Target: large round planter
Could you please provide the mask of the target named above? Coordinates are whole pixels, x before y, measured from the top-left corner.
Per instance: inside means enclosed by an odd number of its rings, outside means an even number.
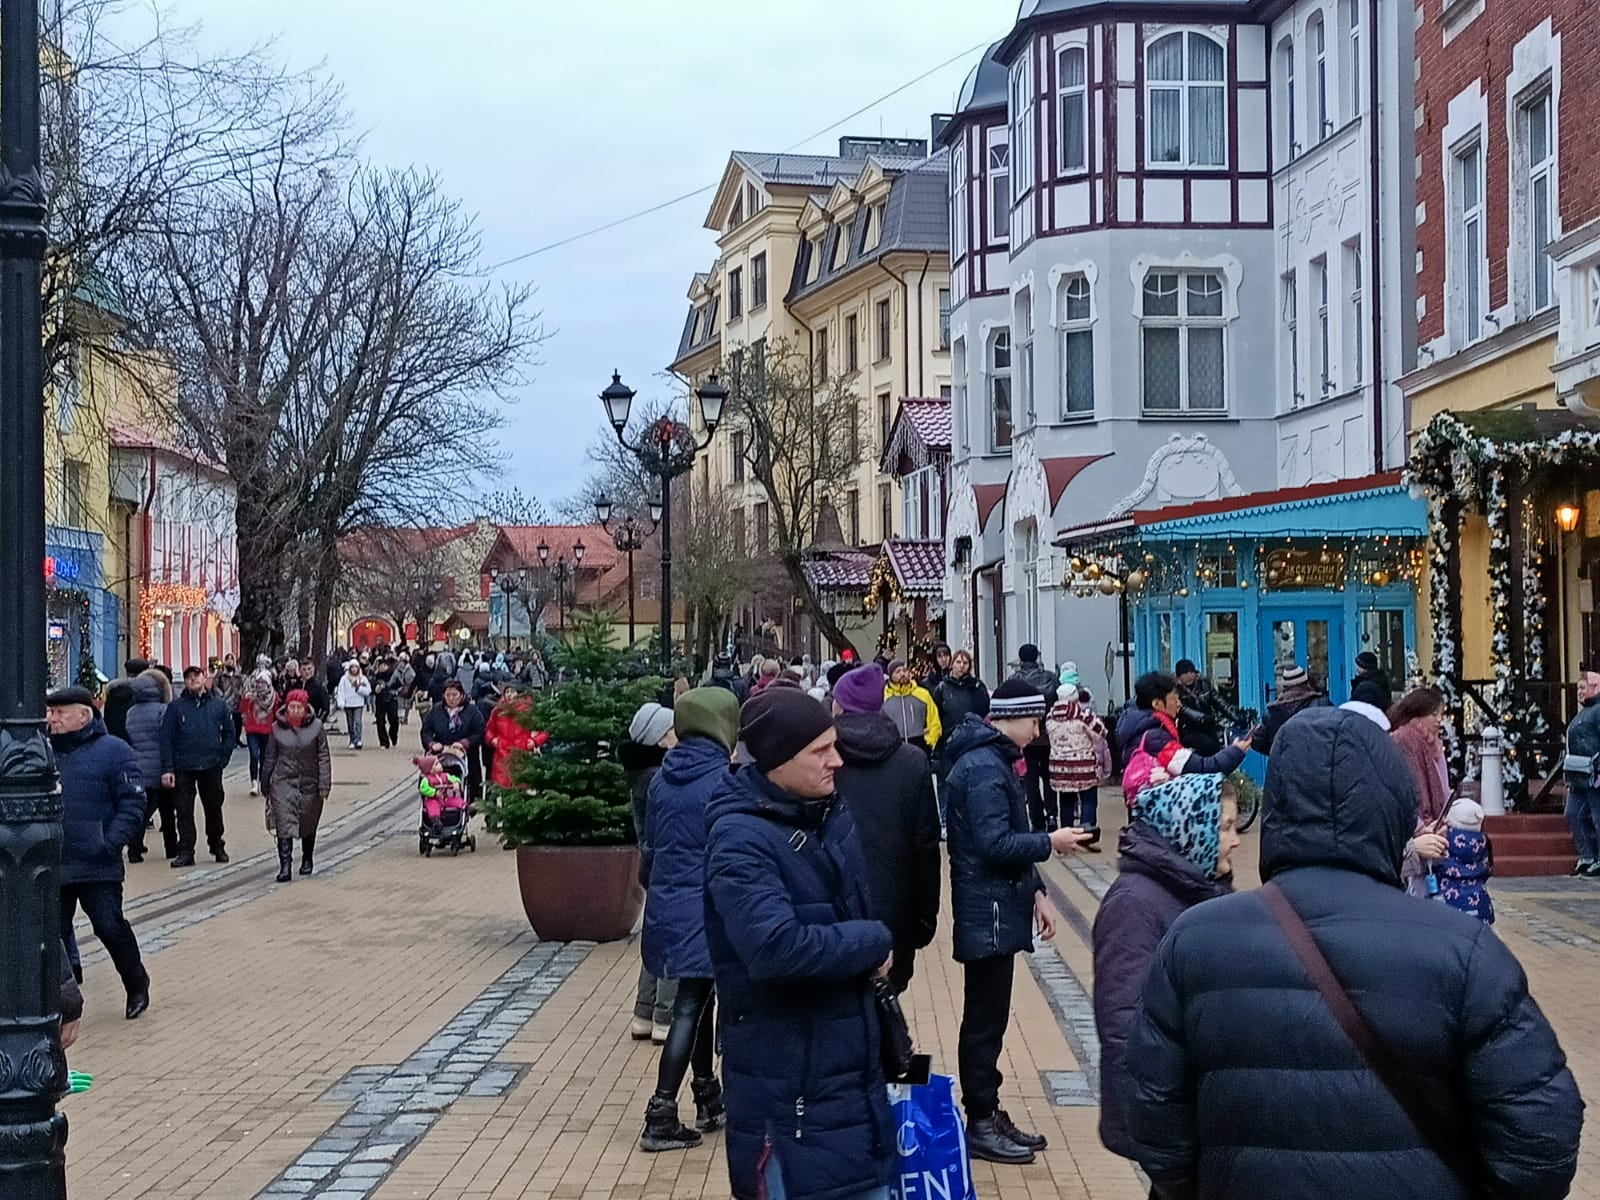
[[[606,942],[627,938],[635,927],[646,897],[638,882],[640,854],[636,846],[606,847],[540,847],[522,846],[517,848],[518,879],[523,908],[534,931],[541,940]]]

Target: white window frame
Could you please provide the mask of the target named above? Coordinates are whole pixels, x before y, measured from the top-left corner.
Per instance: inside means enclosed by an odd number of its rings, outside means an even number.
[[[860,364],[859,341],[859,312],[851,312],[844,317],[844,370],[852,375],[859,370]]]
[[[1554,93],[1547,81],[1518,98],[1515,110],[1518,176],[1521,192],[1521,229],[1518,236],[1519,253],[1524,259],[1524,284],[1526,312],[1531,315],[1556,305],[1555,266],[1546,248],[1559,234],[1557,127]],[[1533,160],[1532,115],[1536,108],[1543,108],[1546,130],[1545,155],[1537,161]],[[1543,249],[1538,243],[1538,205],[1534,194],[1542,183],[1545,192],[1543,208],[1545,240]]]
[[[964,143],[953,147],[951,158],[951,210],[953,259],[959,260],[967,254],[967,225],[969,217],[967,202],[968,184],[966,173],[966,151]]]
[[[1010,151],[1009,142],[991,141],[987,149],[985,182],[990,209],[987,233],[989,244],[1009,243],[1011,200]]]
[[[1226,416],[1230,410],[1227,362],[1229,352],[1227,330],[1230,322],[1228,296],[1229,283],[1223,271],[1218,269],[1151,267],[1139,285],[1141,338],[1140,369],[1141,373],[1140,396],[1141,412],[1146,417],[1164,419],[1198,416]],[[1148,387],[1145,377],[1148,355],[1144,343],[1144,334],[1151,329],[1178,329],[1178,355],[1179,406],[1175,409],[1152,408],[1147,405]],[[1221,405],[1214,407],[1195,407],[1190,392],[1190,344],[1192,331],[1218,329],[1222,332],[1222,386]],[[1153,278],[1159,276],[1176,278],[1177,314],[1149,314],[1145,310],[1146,289]],[[1221,314],[1190,315],[1189,310],[1190,278],[1207,278],[1217,285]]]
[[[951,346],[951,323],[953,308],[953,290],[949,287],[936,289],[936,302],[938,306],[938,341],[937,350],[948,351]]]
[[[1003,453],[1009,450],[1015,439],[1015,401],[1013,385],[1014,369],[1014,357],[1009,326],[999,326],[990,334],[985,347],[986,405],[986,443],[991,453]],[[1006,418],[1006,439],[1002,442],[999,436],[998,412],[1000,386],[1004,383]],[[998,356],[1003,344],[1006,363],[1001,367]]]
[[[1038,577],[1039,537],[1036,523],[1031,520],[1022,525],[1016,538],[1021,577],[1017,587],[1020,633],[1025,642],[1036,643],[1039,639],[1040,611]]]
[[[1286,35],[1279,43],[1277,52],[1280,62],[1280,73],[1282,92],[1281,101],[1284,115],[1282,131],[1283,149],[1286,160],[1295,158],[1300,150],[1300,143],[1297,137],[1297,113],[1295,56],[1297,52],[1293,35]]]
[[[1333,129],[1329,99],[1327,59],[1327,31],[1325,18],[1319,11],[1308,20],[1306,28],[1307,48],[1311,65],[1312,104],[1310,114],[1314,118],[1315,128],[1308,141],[1312,145],[1318,145],[1330,135]]]
[[[955,434],[957,451],[964,457],[970,446],[967,376],[967,345],[965,337],[959,336],[952,341],[952,364],[951,385],[952,421]]]
[[[1454,315],[1454,344],[1464,347],[1483,338],[1489,291],[1488,277],[1489,269],[1485,224],[1485,167],[1482,130],[1478,129],[1451,149],[1447,159],[1447,190],[1450,200],[1449,244],[1447,250],[1447,291],[1452,297],[1451,309]],[[1465,184],[1468,159],[1476,163],[1472,175],[1476,200],[1467,204]]]
[[[1343,110],[1347,121],[1356,119],[1364,109],[1362,41],[1363,33],[1361,7],[1367,0],[1340,0],[1345,14],[1345,44],[1347,56],[1347,67],[1345,73],[1347,91]]]
[[[1329,265],[1324,255],[1311,260],[1311,291],[1315,309],[1313,377],[1317,395],[1325,399],[1335,391],[1332,356],[1332,318],[1330,306],[1331,283],[1329,276]]]
[[[1031,287],[1025,287],[1014,294],[1012,345],[1014,349],[1013,370],[1012,412],[1014,429],[1031,429],[1036,421],[1034,389],[1034,346],[1035,324]],[[1020,420],[1018,414],[1018,403],[1020,398]]]
[[[1280,311],[1288,350],[1286,363],[1288,375],[1289,407],[1295,410],[1303,405],[1305,397],[1301,387],[1299,341],[1297,279],[1295,271],[1291,270],[1281,278],[1282,295]]]
[[[1073,43],[1060,49],[1057,54],[1057,94],[1058,152],[1059,174],[1069,175],[1087,172],[1090,164],[1090,153],[1088,107],[1088,61],[1087,46]],[[1082,160],[1076,163],[1068,162],[1068,129],[1075,125],[1081,131]],[[1068,61],[1074,57],[1081,63],[1081,83],[1066,83]],[[1076,119],[1069,115],[1069,104],[1075,100],[1078,108]]]
[[[1344,365],[1343,380],[1347,391],[1359,387],[1365,382],[1365,358],[1367,345],[1365,279],[1365,261],[1361,240],[1357,238],[1346,242],[1342,248],[1342,266],[1343,285],[1341,289],[1344,308]]]
[[[1014,204],[1026,196],[1033,187],[1036,108],[1033,80],[1033,56],[1031,47],[1012,68],[1010,90],[1011,199]]]
[[[1059,284],[1058,306],[1059,320],[1059,419],[1066,421],[1090,420],[1095,416],[1094,347],[1095,305],[1093,284],[1086,273],[1080,271],[1064,275]],[[1068,385],[1069,345],[1080,339],[1087,339],[1090,356],[1090,387],[1087,407],[1071,408],[1073,398]],[[1072,316],[1072,305],[1079,301],[1086,305],[1086,315]]]
[[[1223,171],[1228,168],[1227,133],[1230,116],[1227,92],[1226,45],[1209,34],[1198,30],[1180,29],[1166,32],[1150,39],[1145,46],[1146,165],[1154,170],[1186,170]],[[1221,93],[1222,146],[1221,159],[1217,162],[1197,162],[1191,142],[1193,98],[1196,92],[1214,88]],[[1152,118],[1154,95],[1170,91],[1179,94],[1179,148],[1176,160],[1158,160],[1154,154],[1155,122]],[[1178,80],[1154,80],[1150,70],[1151,55],[1156,47],[1171,37],[1181,37],[1183,66]],[[1192,77],[1191,55],[1192,39],[1201,39],[1210,43],[1223,55],[1223,77],[1218,80],[1197,80]]]

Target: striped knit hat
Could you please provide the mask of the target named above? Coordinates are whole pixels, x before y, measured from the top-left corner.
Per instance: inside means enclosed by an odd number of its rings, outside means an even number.
[[[1014,677],[1000,684],[991,694],[990,720],[1000,720],[1018,718],[1043,718],[1046,714],[1046,699],[1036,688],[1019,678]]]
[[[1298,685],[1305,685],[1310,681],[1307,671],[1302,667],[1295,665],[1287,668],[1280,668],[1278,673],[1279,687],[1294,687]]]

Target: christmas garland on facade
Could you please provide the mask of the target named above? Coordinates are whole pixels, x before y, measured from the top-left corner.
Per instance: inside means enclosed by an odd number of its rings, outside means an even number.
[[[1455,546],[1455,530],[1444,520],[1444,501],[1438,493],[1430,493],[1428,498],[1429,606],[1433,635],[1430,673],[1434,687],[1446,698],[1447,718],[1444,724],[1446,748],[1451,761],[1458,761],[1460,731],[1457,726],[1457,715],[1460,711],[1460,695],[1455,683],[1460,667],[1459,647],[1461,632],[1455,606],[1450,601],[1450,559]]]

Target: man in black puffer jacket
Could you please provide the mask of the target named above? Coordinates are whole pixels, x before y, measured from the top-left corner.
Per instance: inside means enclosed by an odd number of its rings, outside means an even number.
[[[844,674],[834,688],[835,727],[838,733],[837,750],[845,765],[834,774],[837,793],[850,810],[865,853],[873,914],[888,926],[894,939],[890,981],[898,992],[904,992],[914,973],[915,953],[930,943],[936,930],[941,886],[940,825],[928,756],[904,741],[893,719],[883,712],[885,676],[877,664],[867,664]]]
[[[1484,1195],[1531,1200],[1564,1197],[1576,1172],[1583,1106],[1553,1031],[1532,999],[1519,964],[1488,926],[1448,907],[1408,897],[1401,888],[1401,864],[1416,821],[1417,799],[1402,758],[1376,724],[1356,713],[1314,708],[1283,726],[1273,751],[1264,798],[1260,875],[1281,889],[1374,1035],[1457,1135],[1444,1151],[1465,1157],[1474,1186],[1466,1186],[1416,1126],[1339,1025],[1258,891],[1207,901],[1178,917],[1157,955],[1127,1049],[1132,1085],[1127,1123],[1139,1160],[1164,1198],[1348,1196],[1447,1199]]]

